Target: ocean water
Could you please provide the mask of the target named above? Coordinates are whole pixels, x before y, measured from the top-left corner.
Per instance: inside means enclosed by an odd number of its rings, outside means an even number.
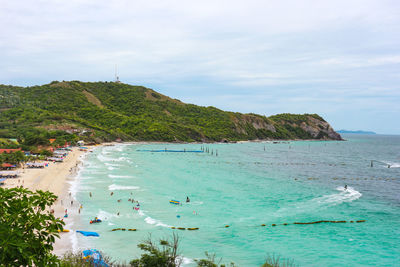
[[[205,258],[204,251],[214,253],[225,263],[234,262],[240,266],[260,266],[268,255],[276,255],[294,260],[298,266],[400,266],[400,136],[366,135],[345,135],[347,142],[299,141],[274,143],[270,142],[226,144],[122,144],[97,148],[87,156],[73,188],[76,199],[83,205],[79,221],[75,225],[76,230],[97,231],[101,236],[97,238],[74,235],[74,249],[97,248],[118,261],[128,261],[142,255],[136,244],[152,235],[153,239],[171,237],[175,231],[181,239],[181,251],[187,266],[194,266],[194,259]],[[211,153],[187,153],[138,151],[155,149],[198,150],[205,148]],[[320,220],[349,221],[345,223],[323,223],[306,225],[292,224],[296,222],[311,222]],[[173,230],[171,227],[199,227],[197,231]],[[138,231],[110,231],[114,228],[134,228]],[[104,221],[98,224],[88,224],[96,216]],[[182,205],[169,204],[169,200],[180,200]],[[367,220],[361,223],[349,223],[357,220]],[[191,199],[190,204],[185,202],[187,195]],[[127,200],[133,198],[140,206]]]

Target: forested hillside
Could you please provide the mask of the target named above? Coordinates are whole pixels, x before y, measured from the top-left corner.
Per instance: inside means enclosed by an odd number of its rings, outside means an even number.
[[[166,141],[173,142],[184,141],[188,142],[199,141],[209,142],[266,139],[341,139],[340,135],[335,132],[326,121],[316,114],[306,114],[302,115],[282,114],[269,117],[253,114],[245,114],[223,111],[213,107],[204,107],[183,103],[178,100],[170,98],[145,87],[111,82],[97,82],[93,83],[76,81],[66,82],[55,82],[41,86],[23,87],[0,85],[0,138],[14,138],[24,142],[40,144],[46,143],[48,138],[57,138],[62,141],[76,139],[99,142],[120,139],[126,141]]]

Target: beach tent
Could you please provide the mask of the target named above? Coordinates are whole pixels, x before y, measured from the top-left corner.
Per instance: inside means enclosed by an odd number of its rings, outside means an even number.
[[[26,163],[26,166],[29,168],[43,168],[48,165],[48,164],[40,162],[30,162]]]
[[[84,259],[86,259],[94,264],[95,267],[100,266],[106,266],[108,267],[108,264],[105,263],[99,251],[95,249],[90,249],[88,250],[84,250],[83,253]]]
[[[6,178],[1,178],[0,181],[0,185],[4,185],[4,180],[5,182]]]
[[[15,171],[0,171],[0,177],[12,178],[16,178],[19,174],[19,172]]]
[[[13,165],[8,163],[5,163],[1,164],[1,167],[4,169],[16,168],[16,165]]]
[[[58,162],[62,162],[64,160],[62,158],[54,157],[48,157],[47,160],[52,161]]]

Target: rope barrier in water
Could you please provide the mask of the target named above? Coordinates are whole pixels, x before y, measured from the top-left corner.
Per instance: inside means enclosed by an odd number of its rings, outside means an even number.
[[[306,222],[297,222],[291,223],[271,224],[272,227],[278,226],[280,225],[287,226],[291,224],[298,225],[306,225],[324,223],[362,223],[367,221],[365,220],[360,220],[352,221],[354,220],[348,221],[343,220],[339,221],[335,221],[321,220],[322,221]],[[257,226],[265,227],[268,226],[265,224],[261,224]],[[226,225],[222,228],[227,228],[231,227],[230,225]]]
[[[299,222],[287,223],[275,224],[271,224],[272,228],[280,225],[287,226],[292,224],[295,225],[307,225],[325,223],[362,223],[367,221],[365,220],[352,220],[348,221],[344,220],[335,221],[325,220],[319,220],[321,221],[305,222]],[[176,230],[188,230],[190,231],[199,230],[199,227],[187,227],[189,228],[181,227],[176,227],[172,226],[171,229]],[[137,229],[116,228],[115,228],[110,231],[137,231]],[[223,228],[229,228],[232,226],[230,225],[224,225]],[[262,225],[257,225],[263,227],[267,227],[267,224],[260,224]]]

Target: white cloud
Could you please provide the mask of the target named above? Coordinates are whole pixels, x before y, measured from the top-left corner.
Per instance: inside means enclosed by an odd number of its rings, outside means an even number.
[[[396,1],[379,0],[293,1],[256,1],[212,0],[196,1],[169,0],[157,1],[127,0],[70,0],[10,1],[0,0],[0,82],[16,84],[35,84],[48,82],[55,79],[109,80],[113,77],[114,65],[118,63],[121,80],[133,83],[143,83],[175,98],[186,98],[195,103],[205,104],[200,96],[217,106],[232,110],[274,113],[291,111],[318,112],[328,111],[327,115],[334,117],[335,107],[342,102],[341,108],[353,113],[364,108],[368,98],[376,98],[377,105],[371,104],[375,109],[398,110],[395,101],[400,102],[399,93],[400,34],[400,3]]]

